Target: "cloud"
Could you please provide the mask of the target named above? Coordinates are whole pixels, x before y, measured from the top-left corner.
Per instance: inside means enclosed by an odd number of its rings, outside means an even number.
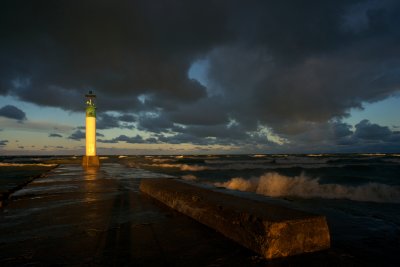
[[[318,144],[330,145],[337,141],[344,146],[376,138],[386,131],[386,139],[395,138],[384,129],[374,129],[376,136],[365,132],[364,127],[372,129],[372,125],[360,124],[354,135],[347,125],[334,122],[346,117],[352,108],[362,108],[364,102],[373,102],[387,98],[399,91],[400,77],[400,58],[398,51],[400,40],[398,33],[400,3],[393,1],[314,1],[304,3],[294,0],[278,1],[179,1],[167,2],[159,0],[149,1],[140,0],[114,3],[91,1],[79,3],[68,1],[41,1],[41,5],[34,2],[22,4],[18,1],[6,1],[1,10],[3,40],[0,45],[0,94],[13,96],[39,105],[60,107],[66,110],[80,111],[84,108],[80,100],[88,89],[93,89],[98,96],[98,129],[134,128],[154,134],[161,142],[190,142],[198,144],[246,144],[258,140],[273,146],[273,142],[263,134],[255,134],[260,129],[268,128],[272,133],[289,141],[293,147],[326,138]],[[202,83],[187,76],[192,65],[200,60],[207,64]],[[227,127],[234,122],[237,127]],[[19,14],[19,19],[15,21],[15,14]]]
[[[59,138],[64,137],[60,134],[56,133],[50,133],[48,137],[58,137]]]
[[[143,114],[139,117],[138,126],[137,128],[140,130],[149,131],[155,133],[157,133],[171,131],[172,128],[175,128],[173,123],[170,118],[166,115],[164,114],[147,113]]]
[[[119,115],[121,116],[116,116],[105,113],[102,113],[97,116],[96,127],[99,129],[123,128],[131,129],[135,127],[132,123],[136,120],[134,116],[129,114]]]
[[[357,138],[365,140],[383,140],[387,139],[391,134],[392,136],[392,132],[388,127],[384,126],[381,126],[377,124],[374,124],[367,120],[363,120],[356,124],[355,126],[356,130],[354,134]]]
[[[7,105],[0,108],[0,116],[2,116],[11,119],[17,120],[21,122],[27,119],[26,116],[25,112],[24,112],[20,109],[12,105]]]
[[[7,140],[0,140],[0,146],[6,146],[9,141]]]
[[[139,135],[133,136],[134,137],[129,137],[125,135],[121,135],[117,137],[109,140],[99,139],[97,139],[98,142],[103,143],[113,143],[124,142],[134,144],[153,143],[157,142],[158,141],[154,138],[142,139],[144,138]]]
[[[298,153],[319,152],[336,153],[355,153],[374,152],[378,151],[384,153],[397,153],[400,148],[400,133],[397,131],[391,131],[388,127],[373,123],[367,120],[363,120],[356,124],[354,128],[349,124],[338,121],[331,121],[327,123],[319,123],[309,124],[308,130],[291,137],[291,142],[275,148],[282,151],[286,151]]]
[[[47,134],[55,130],[65,133],[65,132],[69,132],[75,128],[71,126],[66,124],[61,124],[50,121],[39,121],[25,120],[22,124],[20,121],[12,120],[7,119],[0,117],[0,122],[2,126],[3,127],[8,130],[13,129],[21,131],[36,132],[42,132]]]
[[[84,132],[80,130],[77,130],[71,134],[68,138],[69,139],[75,140],[76,141],[80,141],[81,139],[85,139],[86,137],[85,132]]]

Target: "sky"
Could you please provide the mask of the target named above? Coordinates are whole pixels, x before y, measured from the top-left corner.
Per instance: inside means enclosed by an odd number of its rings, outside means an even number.
[[[85,94],[91,89],[97,96],[97,154],[190,154],[283,153],[400,153],[400,2],[395,0],[373,0],[301,1],[293,0],[271,1],[206,0],[198,1],[173,0],[131,1],[81,0],[37,1],[4,0],[0,12],[0,155],[82,155],[85,150]]]

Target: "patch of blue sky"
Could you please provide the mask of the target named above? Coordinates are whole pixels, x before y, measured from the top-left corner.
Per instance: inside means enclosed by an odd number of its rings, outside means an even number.
[[[362,120],[366,119],[374,123],[384,126],[388,126],[389,128],[393,128],[400,127],[400,93],[392,96],[381,101],[376,102],[372,103],[364,103],[363,105],[364,109],[351,109],[349,117],[344,119],[343,121],[350,124],[354,126]]]
[[[21,101],[11,96],[0,96],[0,107],[7,105],[11,105],[15,106],[25,112],[28,120],[33,121],[40,121],[55,122],[69,125],[74,126],[84,125],[85,117],[84,108],[86,107],[82,103],[82,112],[72,112],[63,110],[59,108],[49,107],[41,107],[37,105],[23,101]]]
[[[189,69],[188,73],[188,77],[191,79],[195,79],[196,80],[201,84],[206,87],[207,87],[208,80],[207,76],[209,65],[209,61],[206,59],[199,59],[192,63],[192,64]]]

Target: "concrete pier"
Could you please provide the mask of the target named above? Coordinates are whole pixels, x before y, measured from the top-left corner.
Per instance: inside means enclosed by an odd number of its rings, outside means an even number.
[[[160,177],[161,175],[143,170],[125,167],[119,164],[104,163],[101,168],[83,168],[79,165],[62,165],[48,172],[46,176],[37,178],[24,188],[11,195],[7,205],[0,212],[0,266],[50,266],[54,265],[73,266],[243,266],[262,266],[266,264],[257,255],[193,220],[163,205],[139,191],[140,180],[150,177]]]
[[[100,167],[100,165],[99,156],[88,156],[84,155],[82,159],[82,166],[86,168],[90,168],[94,167],[95,168]]]
[[[193,219],[168,207],[139,190],[140,182],[150,181],[154,178],[160,179],[164,175],[135,168],[127,168],[119,164],[103,163],[101,168],[82,168],[77,159],[76,164],[61,165],[34,180],[23,188],[11,194],[5,206],[0,209],[0,266],[47,266],[54,265],[77,266],[189,266],[312,266],[319,267],[327,264],[331,266],[356,266],[352,258],[342,256],[344,251],[335,249],[266,261],[263,257]],[[229,200],[223,201],[221,217],[229,211]],[[191,196],[192,201],[203,202],[202,195]],[[249,221],[257,221],[256,217],[248,217],[244,212],[242,217]],[[238,218],[235,223],[244,223]],[[247,225],[260,226],[256,223]]]
[[[269,259],[289,256],[326,249],[330,248],[330,235],[325,217],[262,202],[237,197],[209,190],[174,179],[146,179],[141,181],[140,190],[146,193],[170,207],[216,230],[229,238]]]

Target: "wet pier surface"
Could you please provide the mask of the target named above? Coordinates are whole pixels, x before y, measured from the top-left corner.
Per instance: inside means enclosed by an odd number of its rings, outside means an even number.
[[[46,177],[37,179],[13,195],[11,200],[0,214],[0,266],[26,265],[50,265],[54,264],[69,265],[94,265],[115,266],[128,265],[151,266],[226,266],[263,265],[263,260],[253,253],[197,222],[166,207],[147,196],[139,192],[140,179],[161,176],[142,170],[127,168],[118,164],[104,164],[100,170],[83,170],[81,166],[73,165],[64,165],[50,171]]]
[[[267,261],[253,252],[228,239],[211,229],[167,207],[139,191],[140,179],[163,177],[163,175],[143,170],[125,167],[119,164],[103,164],[99,170],[84,170],[80,165],[62,165],[52,170],[44,177],[38,178],[23,189],[13,194],[7,206],[0,211],[0,266],[46,266],[50,265],[83,266],[238,266],[347,266],[348,262],[341,259],[337,252],[328,251],[271,261]]]

